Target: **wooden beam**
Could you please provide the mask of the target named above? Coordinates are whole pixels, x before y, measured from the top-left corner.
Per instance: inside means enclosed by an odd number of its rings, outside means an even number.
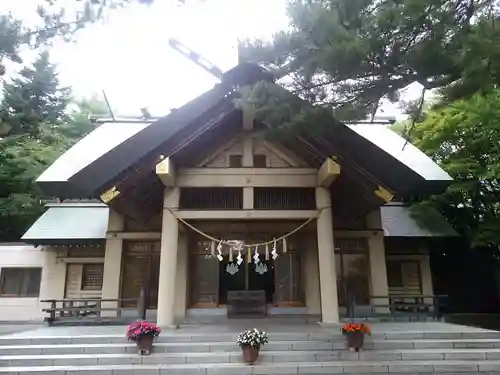
[[[56,258],[56,263],[69,263],[88,264],[97,264],[104,263],[105,258],[103,257],[65,257],[63,258]]]
[[[139,240],[155,240],[161,238],[161,232],[155,232],[151,231],[145,232],[133,232],[113,231],[109,231],[105,234],[107,239],[116,239]]]
[[[327,158],[318,171],[317,176],[317,182],[319,186],[329,187],[334,180],[340,175],[341,168],[339,164],[335,162],[333,158]]]
[[[180,210],[176,212],[177,216],[183,219],[190,220],[196,219],[197,220],[258,220],[258,219],[265,220],[272,220],[276,219],[285,220],[305,220],[310,218],[317,214],[317,210],[229,210],[225,211],[221,210]]]
[[[334,228],[334,233],[335,239],[339,239],[360,238],[369,238],[383,232],[382,230],[378,229],[374,229],[352,230],[342,230],[344,229],[336,230]]]
[[[165,186],[173,186],[175,183],[175,169],[170,158],[168,157],[166,158],[165,158],[157,164],[156,165],[156,173]]]
[[[188,168],[179,170],[176,185],[180,187],[315,187],[317,183],[317,170],[309,168]]]
[[[243,110],[243,129],[247,131],[252,131],[254,126],[254,117],[252,112],[248,110]]]

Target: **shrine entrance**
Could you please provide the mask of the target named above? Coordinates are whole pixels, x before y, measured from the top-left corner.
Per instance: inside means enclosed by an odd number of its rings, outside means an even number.
[[[189,279],[188,283],[190,307],[201,308],[224,306],[227,304],[227,293],[233,291],[265,291],[266,304],[274,306],[304,306],[303,275],[303,249],[292,247],[284,251],[282,242],[276,244],[277,252],[277,257],[273,260],[272,243],[268,247],[262,246],[250,248],[243,245],[266,242],[275,237],[254,234],[250,235],[235,234],[227,237],[231,245],[227,244],[220,248],[220,261],[218,244],[212,245],[212,241],[198,236],[192,236],[189,247]]]
[[[239,266],[236,260],[230,261],[229,255],[224,256],[222,261],[219,264],[219,305],[225,305],[227,302],[227,291],[239,291],[250,290],[254,291],[261,290],[265,291],[266,303],[272,304],[275,293],[274,262],[272,258],[265,260],[265,254],[259,254],[259,260],[257,264],[253,258],[255,252],[250,255],[251,262],[248,262],[248,250],[243,258]]]

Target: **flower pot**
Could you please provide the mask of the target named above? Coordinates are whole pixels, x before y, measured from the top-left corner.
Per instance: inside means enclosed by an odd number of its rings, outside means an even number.
[[[242,346],[243,357],[245,362],[248,364],[254,364],[258,358],[260,347],[259,347]]]
[[[141,355],[148,355],[150,354],[153,343],[154,338],[151,336],[143,336],[139,338],[138,338],[136,342],[136,343],[138,349],[138,353]]]
[[[347,345],[348,347],[353,349],[357,352],[359,352],[359,349],[363,346],[364,340],[364,333],[360,332],[350,332],[345,334],[347,339]]]

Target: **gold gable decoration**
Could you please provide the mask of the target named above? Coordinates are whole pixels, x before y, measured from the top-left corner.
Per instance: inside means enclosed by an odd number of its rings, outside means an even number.
[[[394,195],[388,191],[388,190],[381,186],[378,186],[378,189],[374,192],[376,196],[382,199],[386,203],[390,202],[393,199]]]
[[[117,186],[113,186],[113,187],[104,193],[100,196],[101,200],[106,204],[113,200],[115,198],[120,195],[120,191],[115,187]]]

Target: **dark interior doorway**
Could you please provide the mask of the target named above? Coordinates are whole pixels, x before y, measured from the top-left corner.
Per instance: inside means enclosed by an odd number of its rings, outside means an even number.
[[[236,262],[236,256],[234,256],[233,262],[229,262],[229,256],[226,255],[219,266],[219,304],[223,305],[227,303],[227,291],[259,290],[264,290],[266,294],[266,303],[273,303],[275,289],[274,268],[272,259],[267,261],[262,258],[257,265],[252,258],[252,263],[248,263],[246,255],[243,262],[238,266]]]

